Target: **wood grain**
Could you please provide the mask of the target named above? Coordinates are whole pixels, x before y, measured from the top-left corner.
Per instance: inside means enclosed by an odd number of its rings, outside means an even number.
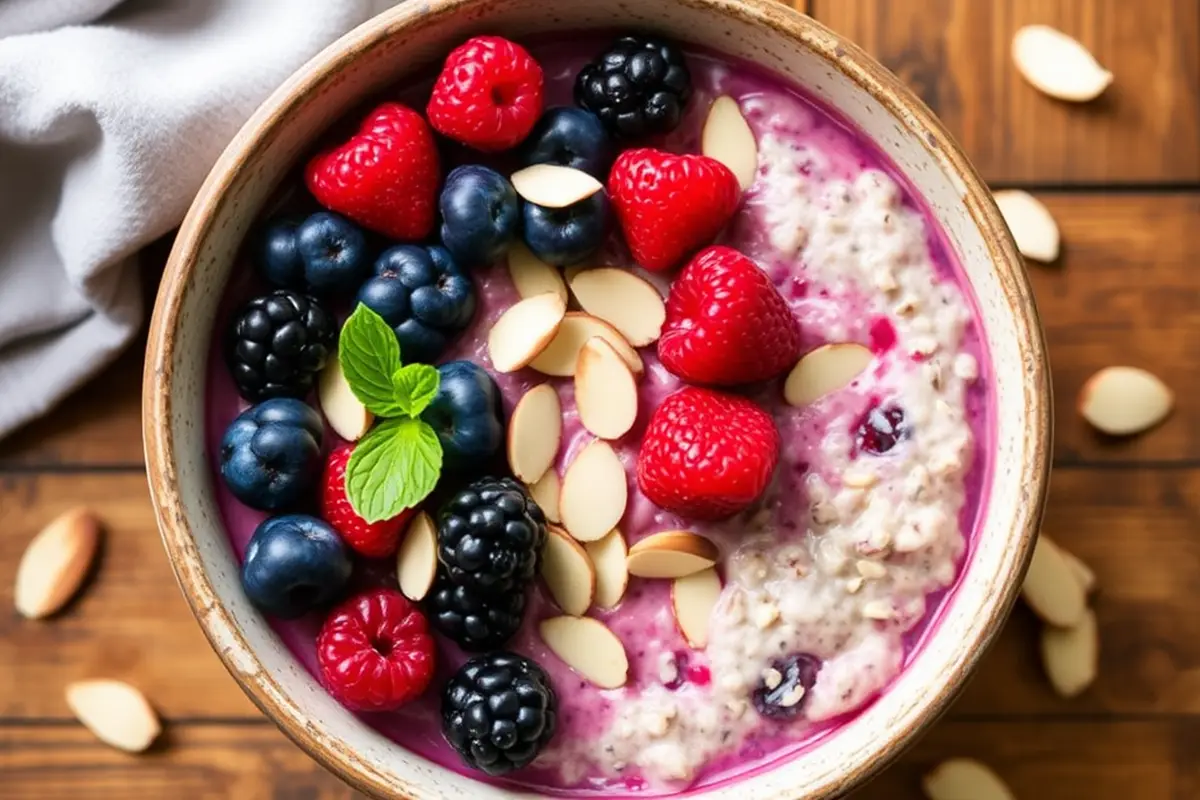
[[[1183,182],[1200,180],[1200,7],[1194,0],[1155,0],[1141,3],[1124,0],[1008,0],[999,3],[974,0],[813,0],[812,15],[880,59],[911,86],[951,130],[985,178],[991,181],[1052,183]],[[1083,42],[1115,76],[1115,82],[1099,100],[1087,105],[1068,104],[1041,95],[1021,78],[1010,60],[1011,37],[1020,26],[1037,23],[1053,25]]]

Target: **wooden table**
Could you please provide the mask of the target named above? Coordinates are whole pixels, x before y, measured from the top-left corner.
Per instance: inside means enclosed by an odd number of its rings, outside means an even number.
[[[860,796],[888,800],[919,797],[918,776],[939,758],[970,754],[993,764],[1024,800],[1190,800],[1200,797],[1200,330],[1200,4],[1193,0],[812,0],[805,10],[872,51],[905,78],[945,120],[994,186],[1029,188],[1046,202],[1061,224],[1066,251],[1059,265],[1030,267],[1051,345],[1057,412],[1055,471],[1045,528],[1098,572],[1102,662],[1097,684],[1077,701],[1060,700],[1051,692],[1038,664],[1036,620],[1021,606],[959,703],[912,752]],[[137,347],[50,416],[0,444],[0,607],[11,608],[12,575],[24,543],[53,515],[78,502],[94,507],[109,526],[103,562],[92,587],[61,617],[45,624],[22,621],[12,611],[0,616],[0,796],[8,798],[331,798],[351,795],[260,717],[211,653],[179,594],[161,548],[148,499],[138,428],[142,346]],[[1130,442],[1103,441],[1086,428],[1072,408],[1081,384],[1096,369],[1121,362],[1148,367],[1177,390],[1177,411],[1164,426]],[[1083,40],[1117,79],[1103,99],[1085,107],[1066,106],[1038,94],[1019,79],[1008,58],[1010,37],[1019,24],[1051,23]],[[169,722],[162,746],[139,758],[101,746],[70,717],[61,692],[68,680],[96,676],[126,678],[146,692]]]

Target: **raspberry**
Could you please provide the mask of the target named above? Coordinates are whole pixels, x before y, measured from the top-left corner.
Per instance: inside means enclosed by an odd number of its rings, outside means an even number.
[[[494,152],[512,148],[525,139],[540,116],[543,108],[543,73],[541,67],[524,48],[504,38],[492,36],[479,36],[468,40],[450,53],[435,83],[427,109],[430,124],[444,136],[484,152]]]
[[[346,469],[355,445],[347,444],[339,447],[332,452],[327,461],[322,484],[321,515],[338,533],[348,546],[356,552],[369,558],[386,558],[396,551],[401,534],[407,521],[416,512],[415,508],[406,509],[396,516],[376,523],[369,523],[358,514],[350,503],[346,490]]]
[[[435,670],[435,645],[422,612],[398,591],[391,589],[373,589],[352,597],[333,609],[322,625],[316,644],[318,661],[324,684],[333,696],[349,709],[361,711],[393,711],[422,694],[430,684]]]

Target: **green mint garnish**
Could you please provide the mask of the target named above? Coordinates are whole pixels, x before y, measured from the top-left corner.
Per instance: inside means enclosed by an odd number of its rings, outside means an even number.
[[[440,375],[436,368],[425,364],[402,365],[399,345],[394,332],[378,314],[360,303],[341,329],[338,358],[353,394],[381,421],[355,447],[347,467],[346,488],[351,505],[369,523],[390,519],[421,501],[434,489],[441,471],[443,454],[440,442],[433,428],[418,416],[432,402],[439,388]]]

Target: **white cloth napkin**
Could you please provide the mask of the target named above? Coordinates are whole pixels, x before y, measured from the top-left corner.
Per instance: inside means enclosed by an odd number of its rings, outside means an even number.
[[[111,361],[134,336],[144,317],[135,253],[179,223],[209,168],[246,118],[285,78],[321,48],[396,0],[0,0],[0,437],[46,410]]]

